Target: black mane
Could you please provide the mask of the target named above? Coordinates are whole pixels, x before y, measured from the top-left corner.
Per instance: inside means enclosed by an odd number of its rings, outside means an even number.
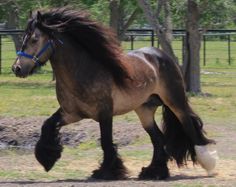
[[[123,56],[123,52],[120,47],[118,42],[113,32],[109,29],[94,21],[90,19],[88,14],[84,11],[74,10],[70,8],[66,7],[67,8],[56,8],[45,11],[41,11],[36,14],[30,19],[27,27],[26,32],[31,32],[36,27],[38,28],[50,36],[54,33],[60,33],[67,34],[70,36],[88,51],[99,63],[103,64],[106,69],[112,74],[115,81],[117,85],[121,86],[125,86],[125,79],[130,77],[127,69],[122,60]]]

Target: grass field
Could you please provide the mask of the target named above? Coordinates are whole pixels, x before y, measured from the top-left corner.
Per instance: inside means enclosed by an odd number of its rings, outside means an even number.
[[[26,79],[20,79],[15,77],[11,71],[11,66],[14,62],[15,54],[12,43],[7,42],[8,38],[4,38],[5,42],[2,47],[3,52],[2,56],[3,60],[2,65],[2,75],[0,75],[0,114],[4,116],[39,116],[43,115],[47,116],[57,109],[58,105],[55,95],[54,83],[52,80],[51,68],[49,63],[45,66],[36,74]],[[226,42],[213,41],[211,42],[207,42],[206,48],[209,48],[207,59],[207,66],[202,66],[201,81],[203,93],[209,93],[210,97],[200,96],[189,98],[198,112],[207,118],[211,117],[217,120],[222,117],[234,115],[232,111],[235,106],[236,91],[234,87],[236,84],[236,63],[234,63],[234,58],[236,58],[236,42],[232,42],[231,46],[232,52],[232,65],[227,65],[227,52],[225,49],[227,45]],[[180,59],[181,57],[181,50],[180,52],[181,45],[180,41],[173,42],[173,44]],[[135,48],[143,47],[143,46],[151,44],[148,42],[141,42],[135,41]],[[126,42],[122,44],[125,49],[129,48],[130,43]],[[215,51],[214,55],[210,54]]]
[[[52,80],[51,68],[49,63],[45,66],[36,74],[26,79],[20,79],[15,77],[10,70],[15,56],[13,52],[8,53],[4,51],[3,58],[13,58],[3,62],[3,73],[0,77],[0,116],[19,117],[44,116],[50,116],[58,107],[57,100],[55,94],[55,84]],[[233,124],[236,120],[236,116],[235,112],[236,104],[236,63],[234,63],[236,52],[233,54],[233,62],[230,67],[227,63],[227,55],[220,49],[226,46],[213,42],[206,47],[213,47],[217,51],[217,55],[212,55],[213,57],[207,60],[207,66],[201,67],[201,82],[203,94],[196,96],[190,96],[190,101],[194,109],[202,118],[204,122],[212,125],[227,124]],[[45,180],[82,178],[89,175],[90,172],[97,167],[97,161],[94,165],[92,161],[101,159],[101,150],[94,143],[88,142],[83,144],[78,148],[73,148],[66,147],[64,151],[63,157],[50,174],[45,173],[35,160],[32,153],[22,152],[11,150],[4,150],[0,151],[1,162],[0,180],[18,180],[22,179],[33,180]],[[147,161],[150,160],[151,154],[149,150],[131,150],[125,148],[121,150],[121,155],[124,156],[130,167],[141,164],[139,162],[147,164]],[[116,117],[114,121],[122,121],[133,122],[137,121],[137,117],[132,112],[123,116]],[[146,138],[136,142],[133,146],[140,146],[150,141]],[[176,184],[172,185],[182,187],[189,185],[181,184]],[[10,166],[6,169],[3,166],[5,162]],[[204,186],[201,184],[193,184],[189,186]],[[7,51],[9,46],[2,46]],[[136,43],[137,47],[144,45]],[[219,135],[209,133],[214,137]],[[232,48],[236,48],[235,42]],[[235,126],[231,129],[236,130]],[[24,165],[24,168],[19,167]],[[177,43],[174,45],[181,45]],[[86,164],[91,162],[93,164]],[[159,111],[157,115],[161,112]]]

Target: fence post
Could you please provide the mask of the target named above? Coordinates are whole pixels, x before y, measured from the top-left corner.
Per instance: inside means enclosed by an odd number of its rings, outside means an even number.
[[[134,37],[135,36],[131,35],[131,50],[135,49],[134,48]]]
[[[154,47],[154,30],[151,30],[151,46]]]
[[[206,37],[207,36],[203,35],[203,65],[206,66]]]
[[[0,34],[0,74],[2,74],[2,37]]]
[[[228,62],[230,66],[231,64],[231,37],[229,33],[228,35]]]
[[[182,64],[184,64],[185,52],[185,37],[183,34],[182,39]]]

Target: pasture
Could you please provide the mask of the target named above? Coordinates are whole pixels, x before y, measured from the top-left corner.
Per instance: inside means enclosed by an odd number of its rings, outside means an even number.
[[[39,71],[39,73],[26,79],[20,79],[15,77],[10,71],[10,67],[13,62],[9,60],[4,63],[3,73],[0,77],[0,141],[4,142],[6,139],[10,141],[15,140],[18,146],[9,146],[5,149],[1,149],[0,154],[0,185],[7,186],[27,185],[31,186],[132,186],[166,186],[183,187],[190,186],[194,187],[207,186],[236,186],[236,147],[235,143],[236,127],[236,64],[234,63],[229,67],[225,61],[219,60],[225,56],[218,51],[218,56],[213,60],[209,60],[209,64],[201,69],[201,76],[202,90],[203,94],[194,96],[189,94],[190,102],[195,110],[202,118],[205,124],[205,128],[209,136],[217,141],[217,147],[220,159],[217,168],[218,175],[215,177],[207,177],[205,171],[198,166],[192,166],[191,163],[186,167],[178,169],[171,161],[169,165],[171,177],[167,182],[153,181],[136,181],[138,173],[143,166],[147,165],[152,155],[149,139],[142,128],[139,121],[133,112],[120,116],[115,117],[114,122],[114,137],[116,142],[119,146],[120,152],[130,173],[131,180],[115,182],[99,182],[87,179],[90,175],[92,170],[97,168],[102,154],[99,143],[99,126],[93,121],[87,120],[65,127],[62,132],[62,136],[65,136],[68,140],[64,142],[74,141],[72,145],[66,143],[62,157],[53,169],[48,173],[44,172],[42,168],[35,160],[32,149],[26,147],[22,148],[16,147],[25,145],[24,142],[31,141],[33,146],[38,136],[42,122],[56,110],[58,105],[55,95],[55,83],[52,79],[50,64],[49,63]],[[160,124],[160,108],[156,115],[157,120]],[[215,45],[215,47],[222,47],[222,45]]]

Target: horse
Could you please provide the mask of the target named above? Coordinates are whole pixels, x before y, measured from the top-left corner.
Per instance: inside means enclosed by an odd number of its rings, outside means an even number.
[[[103,151],[103,159],[98,169],[94,170],[91,176],[96,179],[111,180],[124,179],[128,177],[128,171],[118,153],[117,146],[113,142],[112,130],[113,122],[113,116],[124,114],[131,111],[135,111],[144,129],[150,137],[153,148],[153,154],[151,162],[147,167],[143,167],[138,177],[142,179],[151,179],[162,180],[167,179],[170,175],[167,164],[168,160],[175,160],[179,167],[184,166],[189,158],[194,163],[198,163],[211,174],[215,166],[215,160],[208,150],[207,145],[215,142],[206,137],[201,118],[195,113],[189,104],[181,71],[178,65],[163,51],[154,47],[146,47],[124,53],[114,33],[107,27],[91,19],[89,14],[85,11],[65,7],[35,11],[31,16],[26,27],[21,50],[17,52],[17,57],[11,68],[17,77],[24,78],[34,73],[38,67],[43,65],[49,60],[56,78],[56,95],[60,106],[56,112],[43,123],[40,137],[35,147],[35,157],[45,170],[49,171],[61,156],[63,148],[60,139],[60,129],[66,125],[87,118],[93,119],[99,123],[101,139],[101,147]],[[157,126],[154,116],[158,107],[162,107],[162,130]]]

